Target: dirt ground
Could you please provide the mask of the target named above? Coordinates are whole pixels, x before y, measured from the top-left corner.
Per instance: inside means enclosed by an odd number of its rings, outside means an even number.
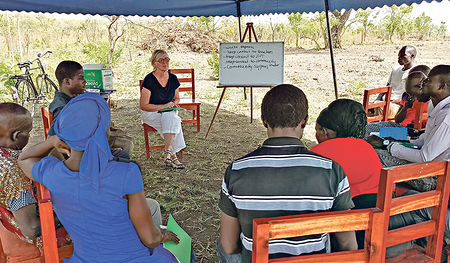
[[[196,71],[196,96],[202,101],[201,110],[201,130],[198,134],[192,125],[183,126],[187,147],[184,151],[182,160],[188,168],[180,171],[169,169],[164,166],[160,151],[155,150],[149,160],[145,160],[145,146],[138,105],[139,94],[137,80],[131,80],[127,71],[116,71],[115,82],[127,87],[121,88],[113,95],[112,119],[115,126],[122,129],[137,142],[131,157],[141,163],[146,195],[160,202],[165,220],[171,213],[179,224],[189,233],[193,240],[193,248],[197,255],[198,262],[218,262],[215,246],[219,231],[219,215],[218,202],[222,179],[226,167],[235,159],[253,150],[264,141],[266,134],[260,120],[260,103],[267,89],[254,89],[254,120],[250,123],[249,93],[247,89],[247,100],[244,99],[243,89],[229,89],[207,138],[205,136],[222,90],[216,88],[218,81],[209,79],[211,71],[206,62],[207,54],[169,50],[171,60],[171,67],[182,68],[193,67]],[[353,85],[368,88],[380,87],[386,84],[391,70],[397,63],[397,53],[402,44],[381,44],[379,45],[355,45],[335,50],[336,73],[340,96],[362,101],[362,91],[348,90]],[[309,112],[310,120],[304,134],[304,140],[309,147],[315,144],[314,123],[318,113],[334,99],[334,91],[329,50],[320,51],[285,48],[285,73],[284,82],[296,85],[306,92],[309,102]],[[436,65],[449,63],[448,54],[450,42],[438,42],[404,43],[416,46],[418,51],[416,64],[425,64],[431,67]],[[43,140],[41,115],[36,113],[30,144]],[[157,135],[152,135],[152,143],[156,144],[161,142]],[[142,56],[148,59],[149,54]]]

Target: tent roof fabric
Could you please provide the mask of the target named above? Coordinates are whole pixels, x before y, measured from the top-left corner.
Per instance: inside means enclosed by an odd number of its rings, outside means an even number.
[[[36,12],[88,14],[115,15],[164,16],[237,16],[237,3],[240,2],[242,15],[252,15],[300,12],[308,12],[325,11],[324,0],[74,0],[70,1],[52,0],[0,0],[0,10]],[[329,8],[332,10],[367,8],[381,7],[385,5],[396,5],[418,3],[424,2],[421,0],[329,0]],[[430,2],[433,0],[424,0]],[[443,0],[437,0],[438,3]]]

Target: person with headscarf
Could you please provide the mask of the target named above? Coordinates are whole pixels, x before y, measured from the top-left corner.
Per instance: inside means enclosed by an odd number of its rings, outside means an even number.
[[[162,247],[162,243],[169,241],[179,242],[175,234],[169,231],[159,229],[160,219],[159,205],[155,200],[145,198],[142,178],[138,164],[131,162],[121,162],[113,160],[107,138],[107,133],[110,123],[110,110],[106,102],[100,95],[93,93],[85,93],[74,98],[63,108],[54,125],[56,135],[25,150],[19,158],[19,163],[26,176],[41,183],[50,190],[55,211],[73,240],[74,252],[70,259],[65,258],[63,262],[177,262],[173,255]],[[69,159],[62,161],[47,154],[54,148],[68,155]]]
[[[181,126],[181,119],[178,115],[178,104],[180,100],[179,91],[180,84],[176,76],[168,72],[170,59],[166,51],[158,49],[153,52],[151,59],[151,63],[154,70],[145,77],[143,81],[140,99],[141,118],[143,122],[156,129],[164,139],[165,149],[163,155],[164,161],[167,166],[183,170],[184,166],[178,159],[176,153],[186,147]]]
[[[379,181],[380,173],[382,166],[377,154],[371,145],[361,138],[364,138],[367,121],[366,113],[361,103],[348,99],[339,99],[334,101],[326,108],[321,112],[316,122],[316,137],[319,144],[311,148],[311,151],[315,152],[331,159],[339,163],[343,168],[349,181],[352,198],[359,195],[366,194],[377,193]]]

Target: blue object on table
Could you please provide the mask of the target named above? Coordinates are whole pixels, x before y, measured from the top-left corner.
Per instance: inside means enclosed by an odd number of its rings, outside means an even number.
[[[379,132],[380,130],[380,134],[379,136],[384,138],[389,137],[391,137],[397,140],[408,140],[407,135],[407,128],[405,127],[380,127]]]

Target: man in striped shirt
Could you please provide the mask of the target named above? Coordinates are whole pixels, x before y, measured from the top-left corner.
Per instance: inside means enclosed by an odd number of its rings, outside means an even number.
[[[298,88],[292,85],[283,84],[273,88],[265,96],[262,103],[262,121],[267,130],[268,138],[263,145],[251,153],[234,161],[227,169],[223,180],[219,206],[221,210],[221,236],[218,242],[218,253],[222,262],[251,262],[252,238],[252,222],[254,218],[262,218],[329,211],[350,210],[354,205],[351,199],[349,184],[346,176],[340,165],[330,159],[321,156],[306,149],[300,140],[308,118],[308,104],[305,94]],[[314,253],[327,253],[328,234],[296,238],[275,240],[269,242],[269,258]],[[334,233],[338,244],[336,250],[352,250],[357,249],[355,234],[351,232]]]

